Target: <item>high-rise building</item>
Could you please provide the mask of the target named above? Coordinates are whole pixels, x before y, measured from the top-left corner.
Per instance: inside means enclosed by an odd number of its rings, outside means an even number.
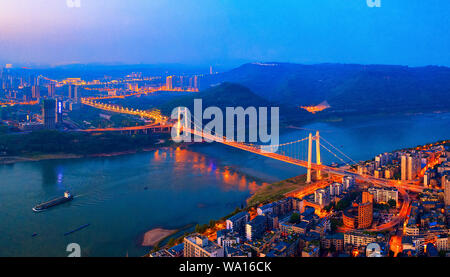
[[[374,197],[370,192],[364,191],[362,194],[362,203],[366,203],[368,202],[373,203]]]
[[[68,96],[69,98],[75,100],[73,101],[78,102],[78,89],[76,85],[71,84],[70,86],[69,84],[69,92]]]
[[[341,194],[342,193],[342,189],[343,185],[339,183],[335,182],[331,184],[330,184],[329,188],[330,192],[330,195],[333,196],[337,196]]]
[[[194,76],[193,79],[193,88],[197,89],[198,87],[198,76]]]
[[[372,223],[373,219],[373,196],[371,193],[364,191],[362,195],[362,203],[358,205],[358,228],[361,229],[370,227]]]
[[[211,241],[206,237],[202,235],[198,234],[194,234],[184,238],[184,257],[224,257],[224,251],[222,247],[215,243]]]
[[[322,207],[327,206],[330,202],[330,194],[328,190],[323,189],[319,189],[314,192],[314,200],[318,205]]]
[[[48,97],[50,98],[54,98],[56,93],[56,87],[54,83],[50,83],[48,86]]]
[[[407,165],[408,169],[407,170],[407,174],[408,180],[412,180],[416,177],[418,172],[420,169],[420,159],[414,156],[409,156],[408,159]]]
[[[243,211],[233,216],[226,220],[226,227],[228,230],[232,230],[242,235],[245,233],[245,227],[250,217],[249,213]]]
[[[56,126],[56,101],[53,99],[47,99],[43,101],[42,115],[44,123],[44,127],[47,129],[54,129]]]
[[[63,110],[63,105],[62,101],[58,100],[56,103],[56,121],[59,125],[60,124],[63,122],[63,115],[62,108]]]
[[[444,197],[445,205],[450,205],[450,175],[448,175],[444,178],[441,179],[445,180],[445,184],[442,185],[442,186],[444,189]]]
[[[407,180],[407,158],[409,158],[405,155],[402,155],[401,158],[401,179],[402,181]]]
[[[342,180],[343,185],[343,189],[346,190],[350,189],[348,188],[355,184],[355,178],[352,176],[344,176]]]
[[[41,98],[40,97],[40,90],[39,85],[33,85],[32,88],[32,98],[37,99]]]
[[[418,157],[414,155],[409,154],[405,154],[401,156],[401,180],[413,180],[417,175],[421,168],[420,164],[422,160]]]
[[[262,215],[259,215],[246,224],[246,239],[250,241],[261,238],[265,232],[266,230],[267,224],[267,220],[266,216]]]
[[[173,88],[173,76],[167,76],[166,79],[166,89],[168,90],[172,90]]]

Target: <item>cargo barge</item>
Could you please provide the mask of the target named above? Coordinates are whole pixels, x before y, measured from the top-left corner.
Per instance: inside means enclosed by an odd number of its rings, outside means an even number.
[[[65,203],[70,201],[73,199],[73,195],[69,194],[71,193],[67,191],[64,194],[64,196],[48,201],[44,203],[39,204],[32,208],[33,211],[38,212],[42,211],[51,207]]]

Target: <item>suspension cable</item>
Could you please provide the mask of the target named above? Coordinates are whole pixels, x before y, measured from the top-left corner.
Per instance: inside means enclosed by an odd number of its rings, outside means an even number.
[[[319,138],[327,143],[342,154],[343,155],[355,164],[358,163],[356,162],[347,155],[344,153],[339,149],[333,145],[325,139],[322,137]]]

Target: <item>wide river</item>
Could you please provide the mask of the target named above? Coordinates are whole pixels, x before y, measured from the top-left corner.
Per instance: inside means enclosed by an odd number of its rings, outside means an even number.
[[[139,246],[141,235],[154,227],[179,228],[192,223],[208,223],[210,219],[218,219],[244,203],[253,190],[265,182],[273,182],[304,173],[304,169],[217,144],[202,144],[183,149],[161,149],[149,152],[122,156],[18,163],[10,165],[0,165],[0,256],[67,256],[66,246],[73,242],[80,244],[82,256],[139,256],[145,254],[149,248]],[[450,114],[428,114],[392,118],[356,119],[330,123],[316,123],[285,131],[280,138],[282,142],[305,137],[310,130],[320,130],[321,136],[343,151],[355,161],[370,159],[379,153],[450,138]],[[61,195],[68,189],[76,195],[75,200],[40,213],[34,213],[31,208],[38,203]],[[88,227],[66,236],[66,232],[88,223]],[[331,156],[324,153],[324,162],[331,162]]]

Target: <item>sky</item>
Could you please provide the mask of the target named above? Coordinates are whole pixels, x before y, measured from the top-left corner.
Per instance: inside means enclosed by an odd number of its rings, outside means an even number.
[[[75,63],[134,64],[156,64],[167,63],[199,65],[223,65],[234,66],[247,62],[288,62],[312,64],[318,63],[396,64],[413,66],[436,65],[450,66],[450,0],[381,0],[381,7],[369,7],[366,0],[0,0],[0,64],[8,63],[26,65],[57,65]]]

